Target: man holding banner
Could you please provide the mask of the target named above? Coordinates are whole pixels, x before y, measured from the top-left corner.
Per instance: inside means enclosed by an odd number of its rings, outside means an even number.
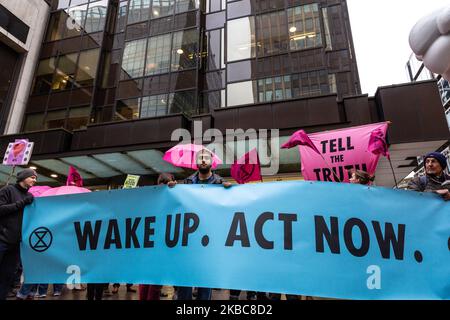
[[[17,183],[14,185],[8,185],[0,190],[0,300],[5,300],[11,285],[14,274],[20,258],[20,247],[23,211],[25,207],[33,202],[33,195],[27,191],[36,183],[37,175],[35,171],[31,169],[25,169],[17,174]]]
[[[198,169],[196,173],[184,180],[185,184],[221,184],[225,187],[230,187],[231,183],[224,181],[222,177],[212,172],[212,155],[207,149],[202,149],[197,153],[195,158]],[[177,292],[177,300],[192,300],[192,287],[178,287]],[[198,300],[211,300],[211,288],[198,288]],[[169,187],[174,187],[177,181],[173,181],[168,183]]]

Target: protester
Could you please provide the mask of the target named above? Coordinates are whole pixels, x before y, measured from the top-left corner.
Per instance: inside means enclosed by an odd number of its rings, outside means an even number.
[[[111,292],[113,294],[117,294],[119,290],[120,286],[120,284],[118,283],[114,283],[113,286],[113,288]],[[127,292],[135,293],[136,291],[136,290],[132,288],[133,284],[128,284],[130,283],[126,284]]]
[[[281,294],[277,293],[270,293],[269,295],[269,299],[274,301],[278,301],[281,300]],[[293,300],[301,300],[301,296],[299,295],[295,295],[285,294],[286,298],[286,300],[292,301]]]
[[[108,286],[108,284],[106,283],[94,283],[96,284],[89,283],[91,284],[87,284],[87,299],[90,300],[102,300],[103,298],[103,292],[106,286]]]
[[[269,300],[266,293],[264,292],[246,291],[246,300]],[[239,300],[240,295],[242,290],[230,290],[229,300]]]
[[[189,177],[184,180],[184,184],[222,184],[226,188],[230,187],[231,183],[227,182],[220,176],[212,172],[212,153],[205,149],[201,149],[195,156],[198,171]],[[192,300],[192,295],[193,287],[177,287],[177,300]],[[198,288],[197,300],[211,300],[211,288]],[[171,181],[168,183],[169,187],[173,187],[176,185],[176,181]]]
[[[35,184],[37,179],[37,175],[35,171],[31,169],[25,169],[17,174],[17,183],[13,185],[7,185],[0,190],[0,300],[5,300],[10,289],[18,265],[20,261],[20,247],[23,211],[26,205],[31,204],[34,198],[28,191]]]
[[[19,290],[16,295],[16,298],[21,300],[28,299],[33,298],[31,297],[40,298],[46,298],[49,284],[30,284],[24,283]],[[63,288],[64,288],[64,284],[53,284],[53,295],[54,297],[61,296]]]
[[[367,185],[371,185],[374,180],[375,180],[375,176],[371,176],[368,172],[361,170],[353,170],[349,173],[351,173],[350,183],[355,184]]]
[[[447,201],[450,200],[450,193],[447,187],[442,185],[447,181],[450,181],[450,176],[444,173],[445,168],[446,170],[447,164],[446,157],[438,152],[434,152],[427,154],[424,158],[425,175],[414,178],[408,185],[408,189],[413,191],[422,192],[434,192],[442,196],[443,199]]]

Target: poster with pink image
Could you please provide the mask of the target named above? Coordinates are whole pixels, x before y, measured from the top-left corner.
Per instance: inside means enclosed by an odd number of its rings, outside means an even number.
[[[307,146],[300,146],[301,164],[303,177],[308,181],[349,182],[350,175],[349,171],[354,169],[365,171],[372,175],[375,174],[376,169],[380,155],[372,153],[369,149],[369,142],[373,132],[380,132],[382,136],[386,137],[388,125],[387,123],[374,124],[337,130],[314,134],[308,134],[309,138],[320,152],[322,156]]]
[[[4,156],[3,165],[12,166],[23,165],[27,165],[30,160],[34,144],[33,142],[29,142],[28,139],[16,139],[15,142],[9,144]]]

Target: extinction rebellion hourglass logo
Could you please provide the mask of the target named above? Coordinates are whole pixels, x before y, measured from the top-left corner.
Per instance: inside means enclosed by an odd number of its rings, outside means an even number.
[[[40,227],[40,228],[35,229],[32,233],[29,238],[29,244],[31,248],[32,249],[37,252],[43,252],[47,250],[51,246],[53,238],[52,234],[49,229],[48,229],[44,227]]]

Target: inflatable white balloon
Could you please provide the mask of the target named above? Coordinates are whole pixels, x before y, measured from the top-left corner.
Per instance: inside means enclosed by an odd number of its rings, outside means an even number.
[[[439,10],[423,18],[415,25],[411,31],[409,38],[410,47],[420,61],[423,61],[424,65],[431,71],[437,74],[441,74],[445,79],[450,80],[450,6]]]

